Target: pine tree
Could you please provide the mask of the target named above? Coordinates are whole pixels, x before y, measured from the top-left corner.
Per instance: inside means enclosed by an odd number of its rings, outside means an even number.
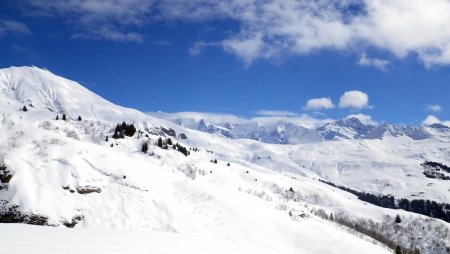
[[[142,152],[147,153],[148,149],[148,144],[145,142],[142,146],[141,150]]]
[[[59,115],[57,115],[56,118],[56,120],[59,120]]]
[[[172,145],[173,143],[171,139],[172,138],[168,138],[166,142],[167,142],[168,145]]]
[[[67,119],[65,113],[64,115],[63,113],[62,120],[66,121]]]
[[[213,163],[217,164],[217,159],[214,159]]]
[[[22,111],[27,112],[28,110],[26,106],[23,106]]]
[[[395,250],[395,254],[402,254],[402,251],[400,246],[398,244]]]
[[[78,116],[78,121],[82,121],[82,120],[81,116]]]
[[[227,163],[227,166],[230,166],[230,163]]]
[[[395,223],[399,224],[400,222],[401,224],[401,219],[399,215],[396,215],[395,219]]]
[[[110,141],[109,140],[108,136],[106,136],[105,141],[106,142]]]
[[[157,142],[158,147],[162,148],[163,146],[163,142],[161,137],[160,136]]]

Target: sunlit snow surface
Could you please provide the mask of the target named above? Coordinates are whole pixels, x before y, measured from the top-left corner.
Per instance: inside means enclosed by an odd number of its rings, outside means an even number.
[[[1,254],[27,254],[31,253],[40,254],[116,254],[130,253],[137,254],[157,253],[174,254],[195,254],[208,253],[225,254],[234,253],[245,254],[260,253],[264,254],[283,253],[357,253],[357,250],[364,250],[364,253],[391,253],[387,250],[336,229],[331,226],[313,220],[303,225],[304,234],[298,234],[296,244],[286,245],[277,241],[280,238],[285,237],[292,238],[287,235],[274,235],[264,241],[250,241],[246,238],[236,239],[219,238],[209,234],[195,234],[160,232],[144,230],[108,229],[95,229],[91,228],[73,229],[44,227],[15,224],[0,224],[0,238]]]
[[[390,137],[372,140],[341,140],[292,145],[268,144],[246,139],[235,140],[188,129],[167,121],[149,116],[138,111],[117,106],[101,98],[75,83],[54,75],[47,71],[31,67],[0,70],[0,158],[7,166],[13,176],[7,189],[0,190],[0,199],[17,206],[20,212],[38,214],[48,217],[48,223],[59,227],[45,227],[0,224],[0,253],[362,253],[390,253],[387,249],[354,235],[330,222],[322,220],[311,214],[311,208],[323,208],[329,213],[345,212],[355,218],[369,218],[379,222],[387,215],[401,214],[407,220],[423,216],[381,208],[360,201],[355,196],[319,182],[320,177],[357,189],[406,197],[416,194],[439,201],[448,201],[448,184],[441,181],[425,178],[421,173],[420,163],[427,159],[449,163],[448,136],[437,132],[435,139],[413,140],[407,137]],[[171,138],[184,146],[198,148],[199,152],[192,151],[188,157],[172,149],[165,150],[155,146],[161,127],[174,129],[177,134],[184,133],[189,139]],[[115,125],[123,121],[134,124],[145,133],[117,140],[111,138]],[[287,200],[284,195],[289,187],[301,194],[301,201]],[[63,223],[77,216],[84,217],[73,229],[64,228]],[[76,189],[94,187],[100,189],[101,193],[79,194]],[[305,213],[305,218],[292,218],[288,211]],[[57,114],[65,112],[69,121],[55,120]],[[148,154],[140,152],[143,142],[149,142]],[[19,110],[25,105],[28,109],[27,113]],[[217,158],[218,164],[210,163]],[[76,120],[79,115],[83,121]]]

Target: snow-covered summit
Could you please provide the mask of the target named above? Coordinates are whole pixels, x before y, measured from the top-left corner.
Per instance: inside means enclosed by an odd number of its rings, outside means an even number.
[[[250,139],[273,144],[294,144],[316,142],[331,140],[348,139],[356,140],[365,139],[381,139],[387,137],[408,137],[414,140],[418,140],[436,137],[445,137],[450,138],[450,128],[444,125],[438,124],[428,126],[424,125],[414,126],[385,123],[378,124],[367,117],[363,115],[352,115],[335,121],[331,121],[318,127],[306,127],[295,120],[291,121],[287,118],[282,120],[278,119],[259,121],[257,119],[244,121],[237,118],[229,118],[223,121],[212,123],[203,118],[199,117],[200,113],[194,118],[165,113],[166,114],[151,114],[156,116],[160,116],[176,124],[187,128],[234,139]]]
[[[13,67],[0,69],[0,97],[5,101],[7,99],[9,103],[26,105],[28,107],[49,111],[61,114],[64,113],[71,118],[75,118],[82,115],[84,119],[108,121],[142,121],[151,120],[156,121],[155,119],[136,110],[126,108],[113,104],[87,89],[78,83],[56,75],[45,69],[38,68],[34,67]]]

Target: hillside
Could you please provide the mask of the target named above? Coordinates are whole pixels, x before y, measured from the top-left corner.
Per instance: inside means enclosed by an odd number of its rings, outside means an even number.
[[[381,138],[365,139],[352,137],[293,144],[270,144],[251,139],[235,139],[190,129],[163,119],[149,116],[136,110],[121,107],[109,102],[76,83],[35,67],[14,67],[0,70],[0,162],[5,166],[0,169],[0,221],[56,226],[38,230],[34,226],[2,225],[1,245],[8,243],[7,253],[27,253],[31,250],[19,246],[23,240],[31,247],[33,242],[45,243],[38,250],[42,253],[61,253],[65,247],[50,240],[57,233],[66,246],[74,246],[74,254],[83,252],[73,240],[74,236],[91,236],[101,242],[106,238],[113,242],[126,234],[124,246],[134,246],[133,253],[180,253],[175,244],[194,253],[356,253],[391,253],[392,249],[360,233],[353,225],[381,229],[380,233],[406,248],[419,248],[422,253],[443,253],[450,244],[448,236],[450,224],[415,213],[379,207],[362,201],[352,194],[318,181],[322,179],[361,191],[413,199],[420,198],[449,203],[448,181],[425,177],[421,164],[425,161],[437,161],[450,166],[449,131],[433,127],[419,127],[402,131],[403,135],[385,135]],[[89,251],[93,253],[113,253],[100,244],[91,244]],[[127,129],[132,125],[137,131],[117,139],[113,138],[115,133],[123,134],[121,126]],[[398,226],[415,232],[424,226],[431,229],[410,235],[398,230]],[[395,215],[400,215],[403,221],[398,225],[394,221]],[[302,127],[301,133],[309,133],[309,129]],[[20,238],[25,231],[27,236],[25,240]],[[426,138],[416,133],[427,133]]]

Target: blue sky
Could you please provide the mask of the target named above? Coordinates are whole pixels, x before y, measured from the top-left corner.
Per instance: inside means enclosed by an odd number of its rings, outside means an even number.
[[[115,103],[145,111],[162,111],[167,112],[190,111],[228,113],[249,117],[261,114],[261,110],[279,111],[270,114],[307,114],[317,117],[338,118],[357,113],[367,114],[379,122],[407,123],[412,124],[420,123],[430,115],[443,121],[450,119],[450,16],[450,4],[447,0],[349,1],[322,0],[317,1],[270,0],[224,1],[213,0],[171,1],[154,0],[91,1],[0,1],[0,67],[31,65],[46,68],[58,75],[77,81],[98,94]]]

